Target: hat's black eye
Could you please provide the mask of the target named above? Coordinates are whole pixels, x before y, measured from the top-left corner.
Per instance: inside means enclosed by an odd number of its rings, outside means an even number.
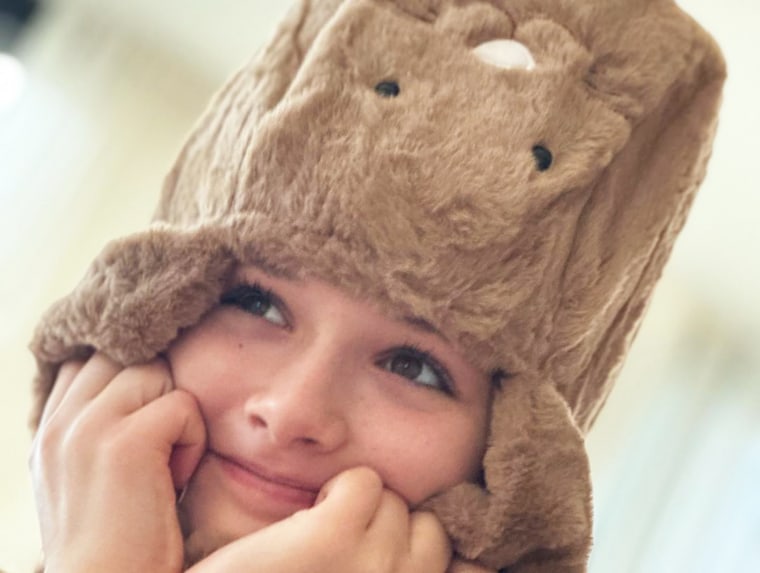
[[[532,150],[536,163],[537,169],[540,171],[545,171],[549,169],[553,161],[553,157],[551,152],[545,146],[537,145],[532,148]]]
[[[384,97],[396,97],[400,93],[400,89],[398,83],[391,81],[385,81],[378,83],[375,87],[375,91],[379,94]]]

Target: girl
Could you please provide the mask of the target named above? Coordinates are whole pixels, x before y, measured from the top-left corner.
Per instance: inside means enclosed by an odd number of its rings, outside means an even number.
[[[251,562],[261,571],[445,571],[451,554],[445,533],[432,514],[410,510],[432,495],[463,481],[477,479],[487,426],[490,383],[444,339],[416,323],[388,318],[366,303],[348,299],[341,291],[322,282],[280,278],[253,266],[237,270],[219,305],[173,344],[165,356],[146,365],[124,369],[101,354],[85,363],[68,362],[63,368],[43,416],[39,463],[46,485],[40,505],[51,509],[55,517],[42,524],[46,547],[61,548],[47,557],[49,571],[97,570],[176,571],[183,560],[179,522],[174,515],[174,487],[184,490],[178,509],[183,527],[187,562],[193,562],[232,541],[303,511],[278,527],[229,547],[197,565],[197,571],[224,571]],[[51,455],[67,462],[50,465]]]
[[[591,527],[590,489],[583,437],[603,403],[702,176],[713,132],[725,66],[712,40],[669,0],[559,2],[555,0],[476,1],[348,0],[298,4],[264,51],[225,85],[192,134],[167,179],[152,228],[107,246],[75,291],[48,311],[35,336],[41,418],[32,460],[48,570],[177,571],[185,556],[196,572],[247,569],[254,571],[438,571],[465,566],[460,558],[511,572],[585,572]]]

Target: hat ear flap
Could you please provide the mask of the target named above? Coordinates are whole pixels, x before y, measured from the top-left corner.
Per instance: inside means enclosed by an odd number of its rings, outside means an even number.
[[[561,292],[550,344],[553,351],[544,361],[544,377],[555,381],[570,406],[581,431],[587,432],[603,404],[639,324],[705,173],[712,147],[725,72],[722,56],[710,38],[701,30],[684,25],[680,35],[669,35],[661,29],[650,41],[625,44],[627,50],[596,62],[588,83],[622,115],[630,114],[630,131],[627,142],[596,181],[579,216],[571,250],[563,269]],[[655,39],[683,55],[660,64],[657,53],[648,53]],[[656,19],[657,12],[647,20],[653,27],[669,25],[666,18]],[[625,66],[628,62],[638,73],[630,73]],[[639,61],[648,54],[650,61]]]
[[[484,458],[484,487],[474,484],[461,484],[431,500],[428,505],[439,517],[454,541],[456,551],[468,559],[476,559],[489,567],[504,568],[511,573],[556,572],[576,573],[584,571],[591,538],[592,518],[589,466],[582,437],[564,400],[552,384],[522,377],[507,380],[494,397],[492,422],[488,448]]]
[[[38,361],[39,373],[35,381],[35,402],[31,422],[35,428],[61,363],[72,358],[86,358],[95,351],[101,351],[117,362],[126,365],[147,361],[168,347],[181,329],[197,323],[205,312],[217,302],[236,260],[219,235],[225,231],[219,229],[200,229],[188,234],[167,230],[152,230],[110,243],[93,262],[84,277],[71,294],[57,302],[45,313],[36,330],[30,346]]]

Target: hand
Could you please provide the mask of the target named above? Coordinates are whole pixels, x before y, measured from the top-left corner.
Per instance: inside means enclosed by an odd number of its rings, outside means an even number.
[[[30,465],[38,510],[47,573],[60,573],[102,571],[149,571],[156,573],[181,571],[183,561],[182,537],[175,509],[176,490],[183,488],[189,480],[205,448],[205,428],[194,398],[186,392],[175,390],[167,363],[158,359],[147,364],[124,369],[103,355],[97,354],[85,363],[69,362],[62,367],[47,403],[32,447]]]
[[[191,568],[187,573],[216,573],[252,570],[264,573],[353,573],[370,570],[375,573],[444,573],[452,558],[449,541],[439,521],[430,512],[411,512],[401,498],[384,488],[379,476],[369,468],[354,468],[338,475],[324,486],[314,507],[303,511],[225,546]]]

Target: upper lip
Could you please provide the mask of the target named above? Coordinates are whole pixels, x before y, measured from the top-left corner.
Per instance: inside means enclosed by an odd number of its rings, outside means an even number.
[[[246,470],[264,479],[273,483],[315,494],[319,492],[324,482],[317,483],[297,477],[294,473],[277,471],[265,468],[260,465],[249,460],[234,455],[230,455],[218,452],[213,452],[218,456],[241,467]]]

